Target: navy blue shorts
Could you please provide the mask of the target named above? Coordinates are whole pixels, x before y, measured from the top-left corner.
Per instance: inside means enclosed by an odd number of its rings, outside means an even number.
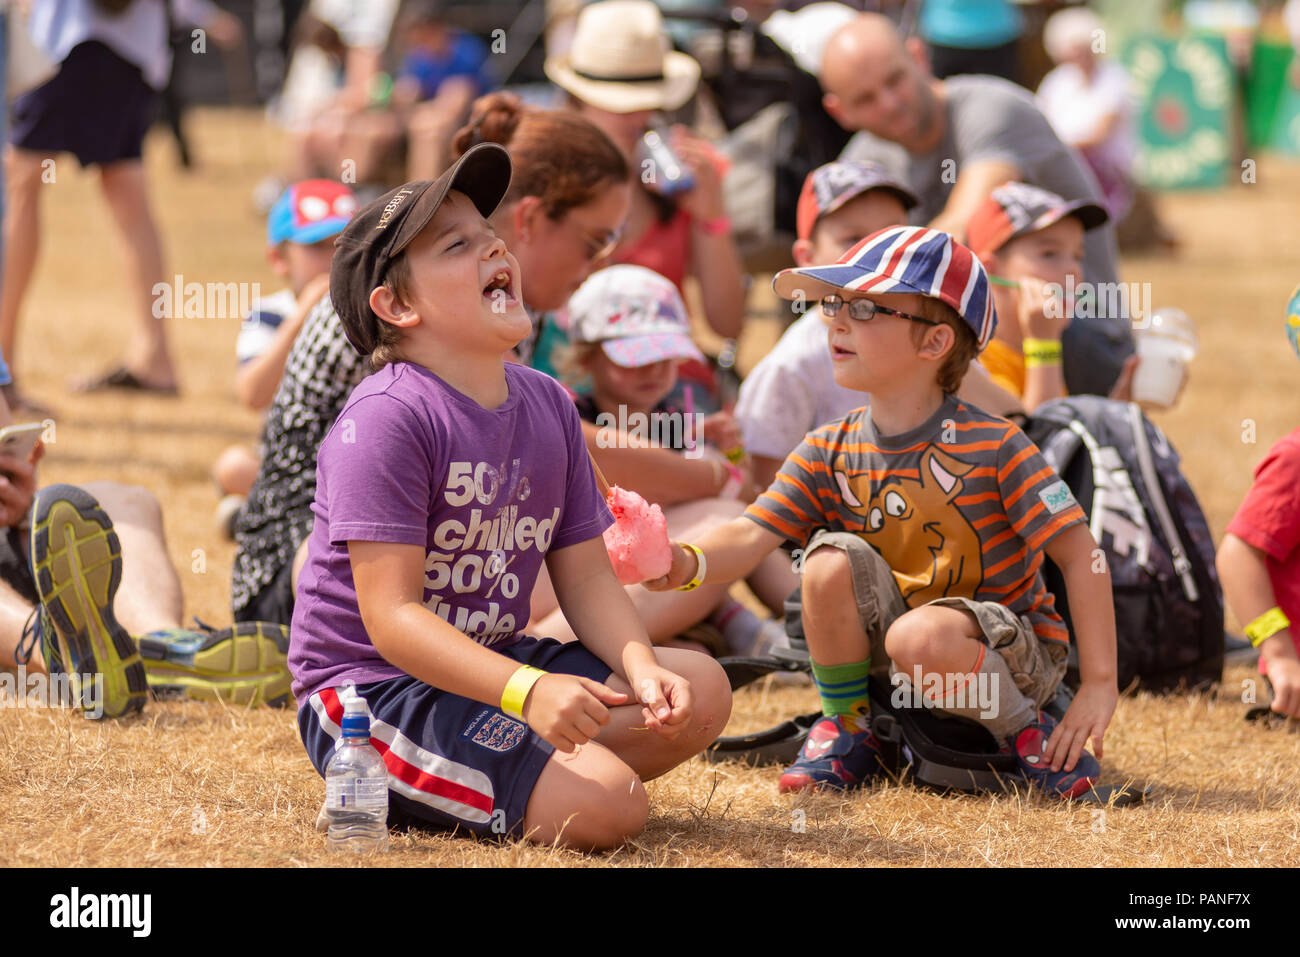
[[[141,159],[143,139],[154,117],[156,93],[143,78],[141,70],[98,41],[87,41],[74,47],[53,78],[16,98],[12,108],[11,141],[17,148],[44,153],[72,152],[83,166]]]
[[[432,825],[440,829],[460,828],[485,837],[520,836],[530,792],[555,749],[524,723],[504,714],[499,708],[439,690],[407,674],[357,687],[357,693],[366,699],[371,715],[371,742],[384,757],[389,773],[389,826]],[[493,648],[511,659],[551,672],[583,676],[603,683],[612,673],[608,665],[578,643],[561,643],[549,638],[522,636],[510,646]],[[322,774],[339,738],[343,708],[336,688],[329,688],[312,694],[298,712],[300,733],[314,767]]]

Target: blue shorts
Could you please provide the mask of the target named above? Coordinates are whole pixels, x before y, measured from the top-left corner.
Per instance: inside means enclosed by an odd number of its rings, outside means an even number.
[[[499,708],[440,690],[408,675],[357,686],[356,691],[366,700],[371,714],[371,742],[384,757],[389,773],[389,826],[432,825],[440,829],[460,828],[484,837],[521,836],[527,801],[554,748],[524,723],[504,714]],[[603,683],[613,671],[583,645],[521,635],[512,645],[493,649],[516,661],[548,671],[587,677]],[[314,692],[298,712],[300,733],[313,766],[322,774],[339,738],[343,708],[335,687]]]

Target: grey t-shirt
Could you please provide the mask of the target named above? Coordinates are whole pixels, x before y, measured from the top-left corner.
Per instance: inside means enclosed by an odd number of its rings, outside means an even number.
[[[899,145],[860,131],[848,143],[839,159],[875,161],[903,180],[921,201],[909,214],[912,224],[926,224],[942,211],[962,167],[974,161],[997,160],[1017,165],[1021,180],[1059,194],[1066,199],[1103,203],[1100,187],[1076,153],[1060,141],[1028,92],[1009,81],[987,76],[956,76],[945,80],[947,121],[944,139],[935,150],[923,155],[910,155]],[[1066,381],[1070,392],[1106,393],[1133,347],[1127,316],[1074,320],[1064,336]],[[1085,234],[1085,280],[1092,283],[1118,282],[1118,254],[1114,225],[1109,223]],[[1109,295],[1098,295],[1099,312],[1113,299]]]

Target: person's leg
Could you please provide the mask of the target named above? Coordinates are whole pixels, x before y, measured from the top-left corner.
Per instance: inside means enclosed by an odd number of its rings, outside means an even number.
[[[176,376],[168,348],[165,319],[154,314],[153,286],[163,281],[163,253],[160,235],[150,209],[143,164],[140,160],[125,160],[101,166],[101,188],[124,241],[130,274],[136,295],[137,319],[123,356],[123,365],[140,380],[153,388],[173,388],[176,384]]]
[[[570,754],[555,752],[542,770],[528,800],[523,825],[525,838],[540,844],[558,844],[580,850],[595,851],[616,847],[642,830],[648,817],[648,798],[638,775],[612,752],[597,742],[589,742]]]
[[[179,627],[183,616],[183,597],[180,581],[168,555],[161,507],[157,499],[147,488],[110,482],[86,483],[83,488],[97,499],[111,520],[121,545],[123,564],[122,580],[118,591],[114,610],[118,620],[130,634],[138,636],[154,630]]]
[[[707,748],[721,733],[730,717],[732,702],[730,684],[722,667],[713,659],[697,652],[671,648],[657,648],[655,652],[659,665],[688,680],[692,697],[692,712],[688,724],[674,740],[645,729],[641,704],[611,708],[611,720],[595,740],[607,747],[633,770],[641,780],[650,780],[670,770]],[[612,689],[637,699],[636,691],[620,678],[611,674],[604,683]]]
[[[223,451],[213,466],[213,479],[224,494],[247,495],[256,479],[260,469],[260,460],[253,450],[243,445],[231,445]]]
[[[15,370],[17,355],[16,347],[20,312],[37,259],[40,240],[39,204],[44,160],[51,159],[51,155],[10,146],[6,152],[6,184],[4,222],[3,280],[0,298],[0,351],[11,370]]]
[[[18,664],[15,654],[23,635],[24,629],[33,609],[32,604],[18,594],[8,582],[0,578],[0,670],[14,671]],[[37,642],[25,664],[28,672],[46,672],[39,642]]]

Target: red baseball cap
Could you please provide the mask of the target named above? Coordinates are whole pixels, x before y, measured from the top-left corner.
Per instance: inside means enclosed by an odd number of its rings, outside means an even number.
[[[1102,206],[1085,200],[1068,201],[1057,194],[1041,188],[1020,182],[1007,182],[995,188],[970,217],[967,228],[967,244],[977,256],[984,260],[1012,239],[1044,229],[1069,216],[1079,219],[1086,231],[1105,224],[1110,216]]]
[[[906,211],[918,205],[918,198],[878,163],[862,161],[834,161],[817,168],[808,175],[803,185],[797,206],[796,217],[797,239],[808,240],[819,217],[841,207],[854,198],[872,189],[884,189],[897,196]]]

